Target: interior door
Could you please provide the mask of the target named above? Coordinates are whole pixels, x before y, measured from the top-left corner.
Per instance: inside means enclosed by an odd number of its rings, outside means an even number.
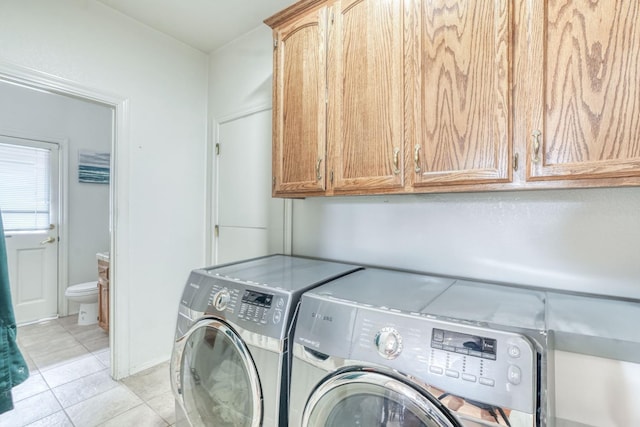
[[[281,252],[283,248],[283,199],[271,199],[271,127],[272,119],[271,110],[265,110],[223,123],[219,127],[219,144],[217,186],[217,233],[215,249],[215,263],[224,263]]]
[[[59,189],[59,150],[57,144],[0,136],[0,207],[2,211],[6,242],[10,284],[16,320],[18,325],[58,315],[58,211]]]

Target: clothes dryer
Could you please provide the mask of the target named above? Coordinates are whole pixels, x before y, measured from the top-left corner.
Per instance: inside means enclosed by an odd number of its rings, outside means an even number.
[[[293,346],[292,384],[290,407],[290,425],[306,427],[352,426],[401,427],[467,427],[490,426],[535,427],[546,425],[541,403],[540,388],[545,350],[544,301],[542,293],[479,283],[465,282],[404,272],[367,268],[308,291],[302,297]]]
[[[308,289],[357,270],[357,266],[298,257],[275,255],[216,267],[194,270],[190,275],[184,290],[180,305],[171,364],[171,382],[176,401],[176,420],[178,426],[256,427],[286,426],[288,418],[286,410],[289,384],[290,356],[289,346],[294,316],[301,294]]]

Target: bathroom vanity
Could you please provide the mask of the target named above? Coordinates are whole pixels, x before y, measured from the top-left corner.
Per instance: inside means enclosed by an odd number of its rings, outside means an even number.
[[[97,253],[96,256],[98,264],[98,287],[99,291],[98,306],[98,324],[105,332],[109,332],[109,272],[110,260],[108,251],[101,253]]]

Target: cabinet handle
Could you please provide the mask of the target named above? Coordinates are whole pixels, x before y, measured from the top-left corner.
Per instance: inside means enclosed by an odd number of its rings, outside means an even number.
[[[398,148],[394,148],[393,157],[394,174],[397,175],[400,173],[399,164],[399,155],[400,149]]]
[[[320,173],[320,168],[322,161],[322,159],[318,159],[317,161],[316,170],[316,177],[318,181],[322,179],[322,177]]]
[[[419,153],[421,149],[421,147],[418,143],[414,148],[414,154],[415,172],[417,173],[421,172]]]
[[[536,163],[540,161],[539,153],[540,147],[540,138],[542,134],[540,130],[535,130],[532,135],[533,139],[533,157],[532,162]]]

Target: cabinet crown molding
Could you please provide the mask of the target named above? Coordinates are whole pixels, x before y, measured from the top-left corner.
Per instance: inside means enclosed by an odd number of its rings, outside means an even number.
[[[265,24],[272,28],[276,27],[287,21],[300,15],[303,15],[315,7],[326,3],[326,0],[303,0],[294,4],[263,21]]]

